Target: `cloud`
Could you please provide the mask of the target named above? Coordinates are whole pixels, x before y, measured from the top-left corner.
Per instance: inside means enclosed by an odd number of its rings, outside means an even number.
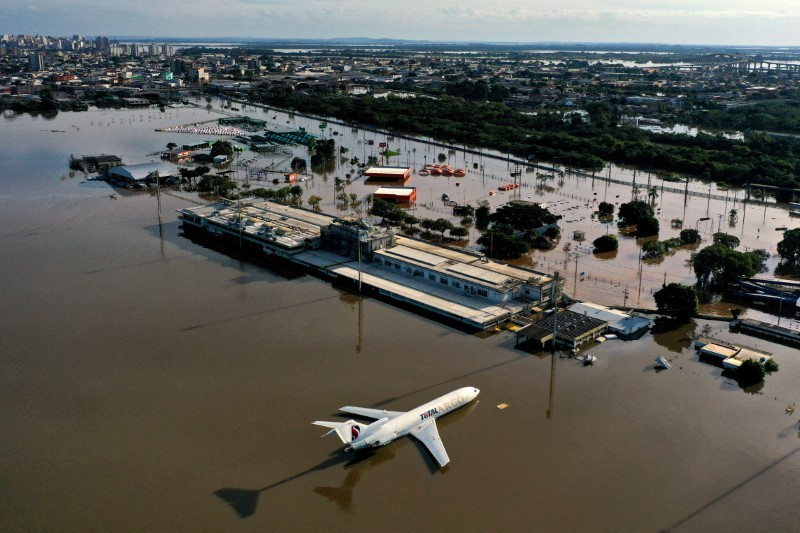
[[[437,40],[504,41],[636,41],[728,43],[734,38],[749,43],[799,44],[800,3],[795,0],[653,0],[512,0],[508,4],[491,3],[481,0],[411,0],[390,4],[366,0],[231,0],[222,3],[217,0],[24,0],[20,2],[0,2],[0,16],[6,33],[45,33],[53,35],[85,34],[201,37],[325,38],[358,36]]]

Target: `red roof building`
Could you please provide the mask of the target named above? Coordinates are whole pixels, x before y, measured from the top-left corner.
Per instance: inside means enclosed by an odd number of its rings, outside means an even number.
[[[382,199],[392,203],[411,206],[416,200],[416,187],[390,186],[379,187],[373,194],[373,197]]]

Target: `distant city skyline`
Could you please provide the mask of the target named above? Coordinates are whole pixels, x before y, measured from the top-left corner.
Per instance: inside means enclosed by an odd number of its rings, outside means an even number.
[[[408,0],[402,4],[381,3],[364,0],[231,0],[225,2],[202,0],[29,0],[0,4],[0,32],[14,34],[141,36],[187,38],[234,38],[299,39],[360,37],[442,41],[501,42],[620,42],[723,45],[800,46],[800,4],[795,0],[659,0],[645,1],[623,0],[522,0],[500,5],[474,0]]]

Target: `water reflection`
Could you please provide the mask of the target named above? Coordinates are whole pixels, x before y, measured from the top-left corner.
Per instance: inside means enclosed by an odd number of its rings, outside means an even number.
[[[361,478],[360,472],[354,470],[348,473],[343,483],[338,487],[334,487],[318,486],[313,489],[315,493],[319,494],[336,503],[340,510],[350,510],[352,503],[352,490]]]
[[[594,257],[599,260],[604,261],[612,260],[616,258],[618,254],[618,249],[612,251],[599,253],[593,253]]]
[[[693,319],[689,323],[685,324],[674,330],[661,333],[653,333],[653,338],[656,343],[670,351],[680,354],[688,346],[690,346],[696,336],[697,324]]]
[[[221,488],[215,491],[215,495],[230,505],[240,518],[247,518],[255,513],[260,495],[264,492],[305,476],[314,472],[320,471],[344,463],[345,467],[358,463],[370,457],[372,454],[357,454],[353,456],[346,456],[340,452],[336,452],[333,457],[308,469],[258,489],[227,488]],[[356,476],[356,483],[359,478]]]

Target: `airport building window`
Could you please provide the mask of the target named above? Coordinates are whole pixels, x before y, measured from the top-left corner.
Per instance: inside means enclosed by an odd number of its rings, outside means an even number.
[[[484,289],[477,289],[477,294],[484,297],[488,297],[488,291]]]
[[[439,281],[440,281],[441,284],[443,284],[447,285],[448,283],[448,279],[443,277],[441,277]]]
[[[429,280],[435,281],[436,279],[436,275],[432,274],[429,274],[428,276]]]

